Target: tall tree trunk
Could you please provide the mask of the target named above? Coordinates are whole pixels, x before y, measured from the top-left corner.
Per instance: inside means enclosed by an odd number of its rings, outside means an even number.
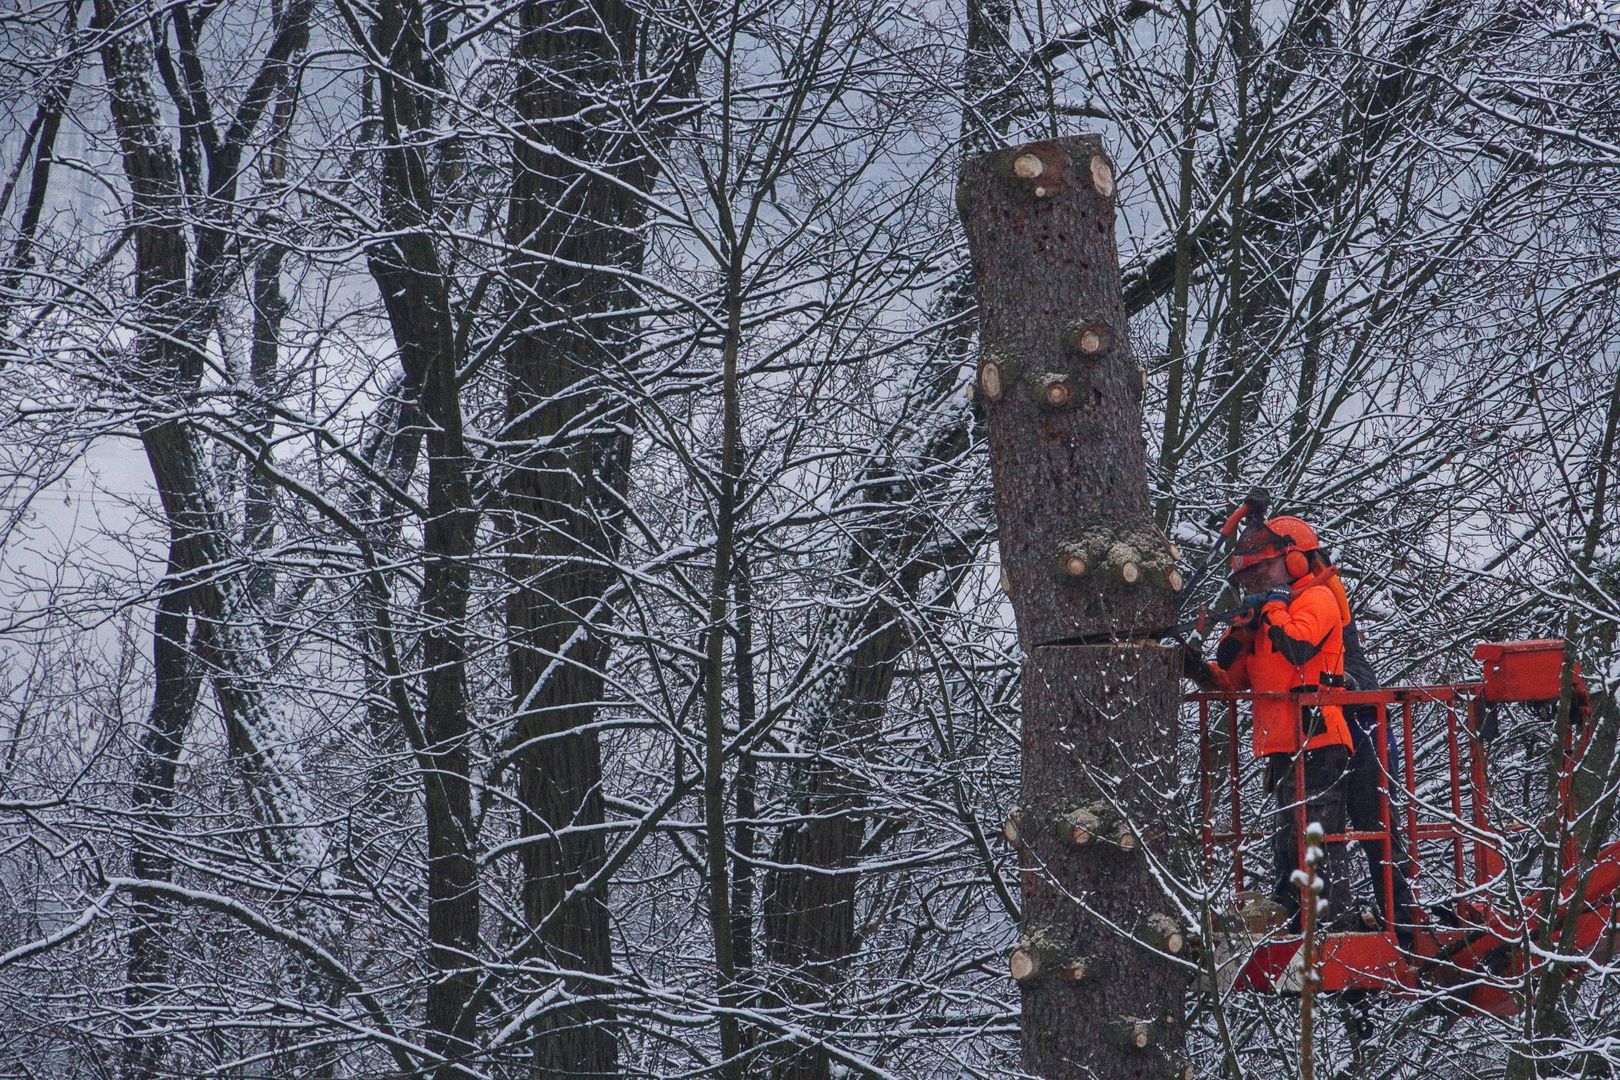
[[[1143,375],[1131,357],[1113,233],[1113,173],[1098,137],[1080,135],[979,156],[965,164],[958,191],[980,302],[981,359],[977,380],[989,431],[1003,569],[1027,660],[1024,671],[1023,796],[1016,818],[1024,876],[1023,939],[1012,960],[1023,990],[1023,1067],[1047,1078],[1114,1078],[1179,1075],[1190,967],[1171,955],[1183,941],[1145,853],[1162,843],[1163,802],[1176,783],[1167,750],[1179,703],[1177,654],[1137,636],[1171,616],[1175,579],[1169,546],[1153,524],[1147,482],[1141,404]],[[1076,832],[1064,818],[1080,811],[1090,827]],[[1097,644],[1060,644],[1067,639],[1094,636]]]
[[[740,1002],[732,924],[729,841],[725,808],[725,655],[736,549],[741,424],[738,361],[742,329],[742,266],[734,252],[728,270],[726,294],[727,319],[722,362],[722,445],[719,466],[715,552],[706,631],[704,678],[704,809],[706,841],[708,903],[714,946],[718,1000],[721,1007],[718,1019],[722,1062],[719,1071],[724,1080],[741,1080],[741,1037],[736,1015]]]
[[[174,787],[179,757],[201,684],[187,644],[188,622],[184,593],[172,588],[160,595],[153,625],[153,694],[146,727],[141,736],[132,794],[132,810],[137,825],[132,831],[131,868],[135,877],[166,883],[173,881],[173,863],[164,847],[173,825]],[[122,1067],[125,1080],[143,1080],[160,1074],[165,1042],[160,1035],[140,1032],[141,1013],[156,999],[159,987],[168,981],[170,944],[165,935],[173,920],[168,905],[152,890],[137,888],[131,891],[131,923],[124,1004],[137,1028],[124,1041]]]
[[[381,201],[392,240],[368,249],[368,262],[387,311],[402,369],[404,400],[423,420],[427,453],[427,518],[423,523],[424,572],[419,598],[423,621],[424,701],[420,730],[407,731],[420,766],[426,815],[429,962],[434,974],[426,999],[427,1047],[446,1060],[432,1074],[439,1080],[468,1075],[461,1066],[475,1049],[480,909],[476,827],[469,773],[471,722],[467,695],[465,638],[470,576],[478,519],[472,500],[472,461],[464,439],[457,373],[459,356],[448,277],[431,235],[436,207],[432,172],[421,150],[421,135],[435,124],[432,100],[421,88],[435,85],[437,69],[431,29],[420,4],[380,4],[371,44],[395,65],[379,73],[379,101],[384,137]],[[409,709],[399,709],[400,720],[411,720]]]
[[[754,870],[757,803],[758,759],[751,735],[740,740],[734,792],[734,833],[732,843],[737,865],[732,879],[731,930],[733,956],[741,982],[751,982],[754,966],[754,915],[755,893]],[[737,682],[737,725],[740,733],[752,733],[758,718],[758,702],[753,659],[753,602],[749,560],[744,552],[737,553],[734,590],[735,615],[733,641],[733,659]]]
[[[465,630],[469,595],[470,564],[475,548],[477,516],[472,504],[469,452],[464,442],[453,349],[444,349],[434,358],[424,383],[423,406],[431,425],[428,436],[428,518],[423,533],[427,560],[420,600],[426,628],[423,637],[426,691],[423,715],[424,753],[431,773],[427,780],[429,961],[436,974],[427,996],[428,1048],[450,1059],[434,1073],[437,1080],[466,1075],[455,1063],[473,1049],[477,1025],[473,999],[478,984],[479,898],[476,834],[469,771],[471,724],[467,694]]]
[[[580,889],[604,864],[601,748],[593,724],[602,695],[609,645],[600,633],[602,597],[614,582],[617,506],[625,489],[630,445],[622,399],[606,385],[629,350],[636,329],[626,275],[639,269],[643,255],[641,192],[649,182],[647,155],[633,140],[594,121],[592,112],[627,94],[638,46],[639,19],[628,4],[566,1],[521,6],[517,42],[516,129],[507,234],[513,253],[507,266],[509,337],[504,356],[508,378],[506,442],[517,448],[504,482],[506,564],[512,586],[506,616],[522,820],[524,912],[531,934],[530,948],[565,974],[569,1004],[544,1013],[537,1024],[534,1065],[536,1077],[608,1076],[618,1072],[616,1035],[599,977],[613,972],[609,911],[603,888]]]

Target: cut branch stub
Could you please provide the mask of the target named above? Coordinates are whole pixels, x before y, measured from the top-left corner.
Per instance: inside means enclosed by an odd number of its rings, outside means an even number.
[[[1014,808],[1008,815],[1004,823],[1003,834],[1008,843],[1017,846],[1021,844],[1023,836],[1023,826],[1026,816],[1022,808]]]
[[[1106,827],[1099,817],[1087,810],[1082,809],[1070,812],[1059,819],[1059,833],[1070,843],[1076,846],[1083,846],[1093,843],[1104,834]]]
[[[1077,323],[1071,329],[1071,341],[1074,348],[1084,356],[1094,357],[1109,347],[1113,340],[1113,332],[1106,323],[1092,320]]]
[[[1149,914],[1136,934],[1139,939],[1154,949],[1173,955],[1180,955],[1186,947],[1186,937],[1178,921],[1171,916],[1161,913]]]
[[[1076,388],[1074,382],[1066,375],[1051,373],[1043,373],[1032,377],[1030,381],[1030,392],[1037,404],[1050,409],[1062,409],[1073,403],[1076,397]]]
[[[1060,815],[1055,824],[1057,833],[1074,846],[1085,846],[1100,840],[1115,838],[1120,824],[1119,816],[1111,805],[1104,803],[1094,803],[1089,805],[1077,808]]]
[[[1056,194],[1073,184],[1073,164],[1063,148],[1051,142],[1030,144],[1011,151],[1003,151],[1002,161],[1015,185],[1039,200]]]
[[[979,383],[985,397],[990,400],[998,400],[1003,394],[1003,374],[1001,368],[996,362],[987,360],[981,364],[979,374]]]
[[[1026,946],[1020,945],[1009,954],[1009,968],[1012,978],[1019,982],[1026,982],[1036,977],[1040,972],[1039,954]]]
[[[1079,982],[1096,971],[1096,961],[1093,957],[1076,955],[1065,945],[1044,934],[1038,934],[1021,939],[1008,956],[1009,973],[1017,982],[1026,983],[1043,978],[1066,982]]]
[[[1126,1018],[1109,1025],[1108,1033],[1112,1041],[1118,1045],[1137,1050],[1146,1050],[1153,1042],[1153,1023],[1149,1020]]]
[[[1084,536],[1079,540],[1063,544],[1057,554],[1058,565],[1062,573],[1070,578],[1081,578],[1097,566],[1101,552],[1094,538]]]
[[[1004,348],[987,348],[981,356],[978,367],[978,391],[988,401],[999,401],[1008,389],[1018,381],[1020,370],[1015,354]]]
[[[1129,585],[1136,585],[1142,581],[1145,561],[1142,554],[1135,546],[1122,543],[1117,543],[1110,546],[1108,562],[1118,575],[1120,580]]]
[[[1111,198],[1115,192],[1115,185],[1112,167],[1107,157],[1099,153],[1091,156],[1089,163],[1089,169],[1094,187],[1098,194],[1105,198]]]

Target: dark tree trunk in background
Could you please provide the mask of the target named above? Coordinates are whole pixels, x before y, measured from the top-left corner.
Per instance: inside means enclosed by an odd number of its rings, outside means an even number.
[[[1175,784],[1169,756],[1178,698],[1177,655],[1136,635],[1170,619],[1178,580],[1169,546],[1152,525],[1141,414],[1142,373],[1130,355],[1113,231],[1113,174],[1098,137],[1080,135],[979,156],[965,164],[958,192],[979,295],[981,350],[976,389],[988,422],[1003,571],[1028,659],[1024,669],[1023,800],[1014,817],[1025,871],[1022,940],[1013,960],[1023,988],[1023,1065],[1048,1079],[1179,1076],[1190,966],[1170,956],[1183,945],[1145,853],[1165,843],[1155,825]],[[1077,812],[1102,839],[1077,845],[1063,819]],[[1092,634],[1101,644],[1049,644]]]
[[[628,475],[631,418],[615,385],[636,330],[635,293],[627,278],[642,266],[644,208],[640,193],[649,184],[649,157],[632,134],[598,122],[605,103],[629,96],[641,24],[635,9],[620,2],[523,4],[517,41],[516,133],[507,235],[513,249],[507,265],[511,335],[507,348],[507,442],[517,448],[504,482],[506,565],[512,585],[506,613],[518,753],[525,919],[533,938],[528,947],[565,973],[569,1003],[544,1013],[537,1022],[535,1076],[549,1078],[610,1076],[619,1070],[612,1010],[600,999],[613,968],[608,902],[601,883],[582,889],[604,866],[602,752],[594,727],[610,648],[600,629],[611,621],[602,599],[614,583],[619,510]]]
[[[201,681],[188,646],[187,600],[181,592],[170,591],[161,596],[153,619],[153,689],[147,727],[141,735],[132,784],[132,811],[140,825],[132,831],[131,869],[138,878],[172,882],[174,868],[166,846],[174,825],[175,783],[179,759],[198,695]],[[171,943],[165,939],[173,922],[172,909],[151,889],[134,889],[131,894],[131,922],[124,1003],[133,1029],[140,1031],[141,1015],[169,981]],[[129,1080],[141,1080],[160,1072],[166,1042],[160,1033],[130,1037],[123,1046],[123,1075]]]
[[[422,422],[427,450],[427,517],[423,524],[424,567],[418,601],[426,623],[420,640],[425,671],[420,729],[407,731],[420,768],[426,814],[428,959],[436,974],[426,993],[427,1048],[444,1059],[431,1074],[439,1080],[468,1075],[460,1065],[474,1053],[480,905],[476,826],[469,772],[471,721],[466,682],[466,624],[478,515],[472,501],[472,460],[464,437],[457,374],[459,353],[451,307],[450,279],[431,237],[436,205],[431,165],[414,138],[436,122],[432,96],[421,90],[439,83],[434,33],[419,7],[390,1],[377,6],[372,45],[399,66],[379,73],[379,109],[387,139],[380,179],[380,200],[393,242],[372,246],[366,257],[389,318],[403,376],[402,395]],[[400,723],[415,727],[414,713],[400,709]]]

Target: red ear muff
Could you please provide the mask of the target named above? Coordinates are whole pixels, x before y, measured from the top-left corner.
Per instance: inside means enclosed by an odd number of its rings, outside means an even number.
[[[1284,556],[1284,564],[1287,571],[1292,578],[1297,579],[1306,575],[1310,569],[1306,554],[1297,550],[1288,550]]]

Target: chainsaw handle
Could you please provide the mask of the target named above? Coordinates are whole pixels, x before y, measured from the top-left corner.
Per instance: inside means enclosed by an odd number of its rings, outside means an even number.
[[[1245,518],[1252,514],[1263,522],[1270,505],[1270,494],[1265,488],[1253,487],[1243,500],[1221,526],[1217,539],[1204,561],[1182,587],[1181,596],[1190,599],[1194,588],[1204,580],[1220,559],[1223,552],[1234,543],[1237,530]],[[1206,525],[1212,527],[1222,520],[1217,512],[1206,520]]]
[[[1233,537],[1244,519],[1252,515],[1263,518],[1269,509],[1270,503],[1269,493],[1266,489],[1257,487],[1251,489],[1245,498],[1225,520],[1220,529],[1220,535],[1228,541]]]

